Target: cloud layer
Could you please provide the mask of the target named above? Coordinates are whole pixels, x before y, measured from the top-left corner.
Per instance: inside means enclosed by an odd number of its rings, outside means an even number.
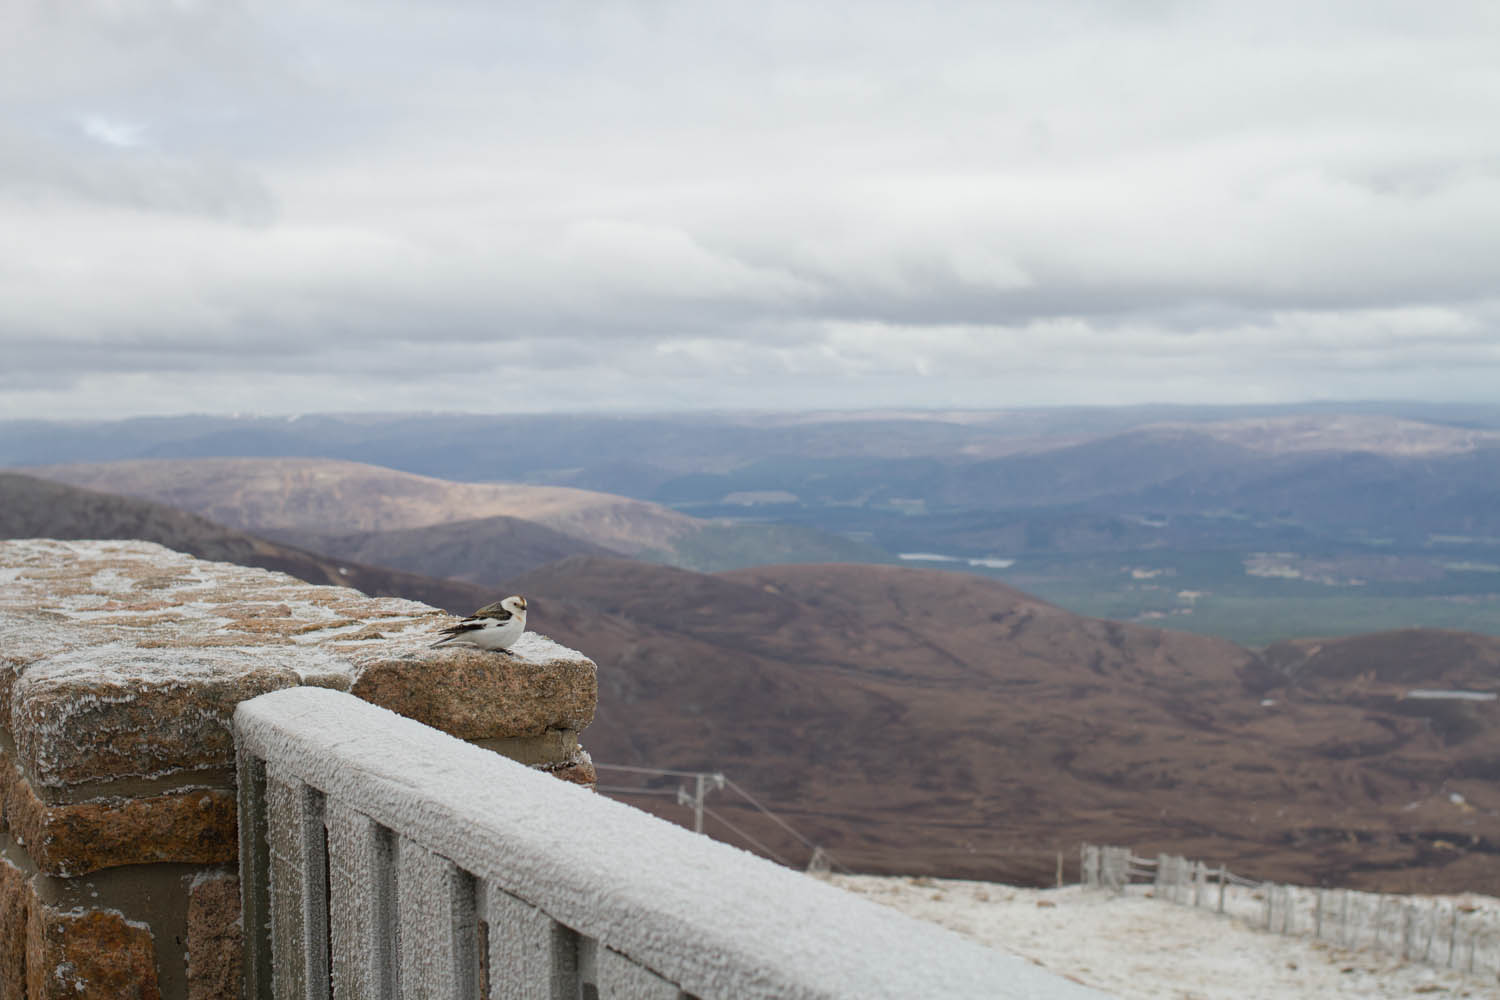
[[[1493,5],[1148,3],[950,4],[923,14],[909,4],[475,3],[265,5],[129,0],[61,5],[22,0],[0,15],[0,416],[98,416],[206,410],[529,409],[1012,404],[1412,396],[1491,399],[1500,380],[1500,132],[1500,18]]]

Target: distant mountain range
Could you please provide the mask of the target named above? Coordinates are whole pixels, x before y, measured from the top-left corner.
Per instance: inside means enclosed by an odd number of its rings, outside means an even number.
[[[97,424],[0,423],[0,462],[47,462],[35,474],[174,504],[243,530],[350,559],[474,581],[495,582],[568,554],[620,554],[704,572],[794,562],[907,563],[990,576],[1081,613],[1212,634],[1257,646],[1284,639],[1422,626],[1500,633],[1500,406],[1332,404],[1271,407],[1154,407],[958,412],[890,412],[652,416],[311,415],[297,418],[173,418]],[[129,463],[54,464],[68,457],[132,459]]]
[[[400,486],[389,510],[364,507],[373,523],[306,525],[325,533],[381,530],[500,515],[521,516],[627,554],[666,546],[690,529],[662,509],[630,505],[623,497],[741,519],[791,521],[845,534],[845,521],[864,515],[878,545],[894,523],[931,524],[933,540],[943,540],[950,520],[982,512],[1012,519],[1026,514],[1103,519],[1121,527],[1153,513],[1163,520],[1217,513],[1296,524],[1315,536],[1345,541],[1381,536],[1419,544],[1435,532],[1500,535],[1500,408],[1411,406],[1348,412],[1320,407],[1196,410],[1145,408],[934,414],[643,417],[313,416],[297,419],[172,418],[101,424],[0,423],[0,465],[55,465],[62,459],[262,458],[247,489],[274,506],[256,510],[219,496],[225,510],[210,513],[229,524],[259,528],[269,519],[308,521],[311,511],[282,509],[301,485],[355,493]],[[132,470],[50,471],[47,475],[147,496],[167,465],[136,464]],[[200,508],[188,468],[207,481],[225,473],[223,464],[173,465],[185,507]],[[363,473],[325,461],[317,483],[287,456],[373,464]],[[422,477],[486,485],[467,492]],[[546,485],[612,494],[539,490]],[[1033,539],[1032,548],[1069,543]],[[391,469],[416,474],[398,482]]]
[[[1223,427],[1235,444],[1266,437],[1253,429],[1263,423],[1274,441],[1299,440],[1319,450],[1375,450],[1386,454],[1393,439],[1381,422],[1415,423],[1458,431],[1500,431],[1500,406],[1375,402],[1236,406],[1069,407],[979,411],[899,411],[650,415],[315,414],[295,417],[197,416],[142,418],[117,421],[0,421],[0,466],[40,465],[142,458],[273,457],[338,458],[454,480],[556,482],[636,496],[651,493],[649,482],[688,474],[721,473],[777,457],[893,459],[931,457],[978,460],[1026,451],[1047,450],[1150,426]]]
[[[10,536],[143,537],[195,554],[284,570],[315,582],[342,582],[466,611],[504,591],[528,594],[534,628],[586,652],[600,663],[600,710],[584,741],[600,762],[728,772],[852,869],[1044,881],[1051,877],[1056,854],[1089,839],[1217,859],[1260,877],[1395,889],[1500,891],[1493,856],[1500,851],[1500,703],[1485,698],[1500,691],[1500,639],[1422,629],[1337,640],[1286,641],[1255,652],[1219,639],[1082,617],[1001,583],[976,576],[875,565],[768,566],[711,574],[587,552],[531,568],[493,587],[377,569],[270,542],[149,502],[9,474],[0,477],[0,529]],[[243,484],[264,481],[264,470],[224,487],[242,519],[300,515],[320,525],[373,523],[353,492],[347,516],[282,488],[256,492]],[[349,547],[437,557],[443,524],[377,531]],[[710,804],[777,851],[801,860],[806,848],[755,816],[712,798]],[[469,561],[460,525],[454,566],[482,578],[484,565]],[[590,544],[559,532],[517,536],[559,547]],[[666,795],[629,800],[682,818]],[[411,509],[446,509],[432,495],[419,494]],[[402,509],[387,496],[376,504],[393,522]],[[502,514],[495,529],[521,532]]]

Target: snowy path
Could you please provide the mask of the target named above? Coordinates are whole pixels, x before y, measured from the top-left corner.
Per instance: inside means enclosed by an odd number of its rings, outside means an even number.
[[[1244,920],[1147,898],[1148,886],[1136,886],[1123,898],[1074,886],[1053,890],[1035,890],[981,882],[836,875],[832,883],[925,920],[931,920],[989,945],[1027,957],[1043,967],[1129,1000],[1297,1000],[1319,998],[1383,1000],[1418,996],[1500,998],[1500,984],[1367,951],[1353,951],[1305,938],[1279,936],[1252,929]]]

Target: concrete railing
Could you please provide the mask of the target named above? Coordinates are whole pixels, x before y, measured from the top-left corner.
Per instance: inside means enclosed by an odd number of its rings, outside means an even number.
[[[1004,954],[555,779],[340,692],[298,687],[247,700],[235,711],[248,991],[250,998],[664,998],[820,998],[1013,997],[1082,1000],[1102,995]]]

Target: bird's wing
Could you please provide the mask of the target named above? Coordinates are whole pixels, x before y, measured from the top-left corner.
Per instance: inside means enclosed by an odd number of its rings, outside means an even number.
[[[504,608],[499,601],[485,606],[466,618],[465,621],[471,621],[479,619],[492,619],[503,624],[511,619],[511,612]]]
[[[479,630],[486,627],[488,621],[475,618],[467,618],[451,626],[440,630],[441,634],[452,636],[460,635],[466,632]]]

